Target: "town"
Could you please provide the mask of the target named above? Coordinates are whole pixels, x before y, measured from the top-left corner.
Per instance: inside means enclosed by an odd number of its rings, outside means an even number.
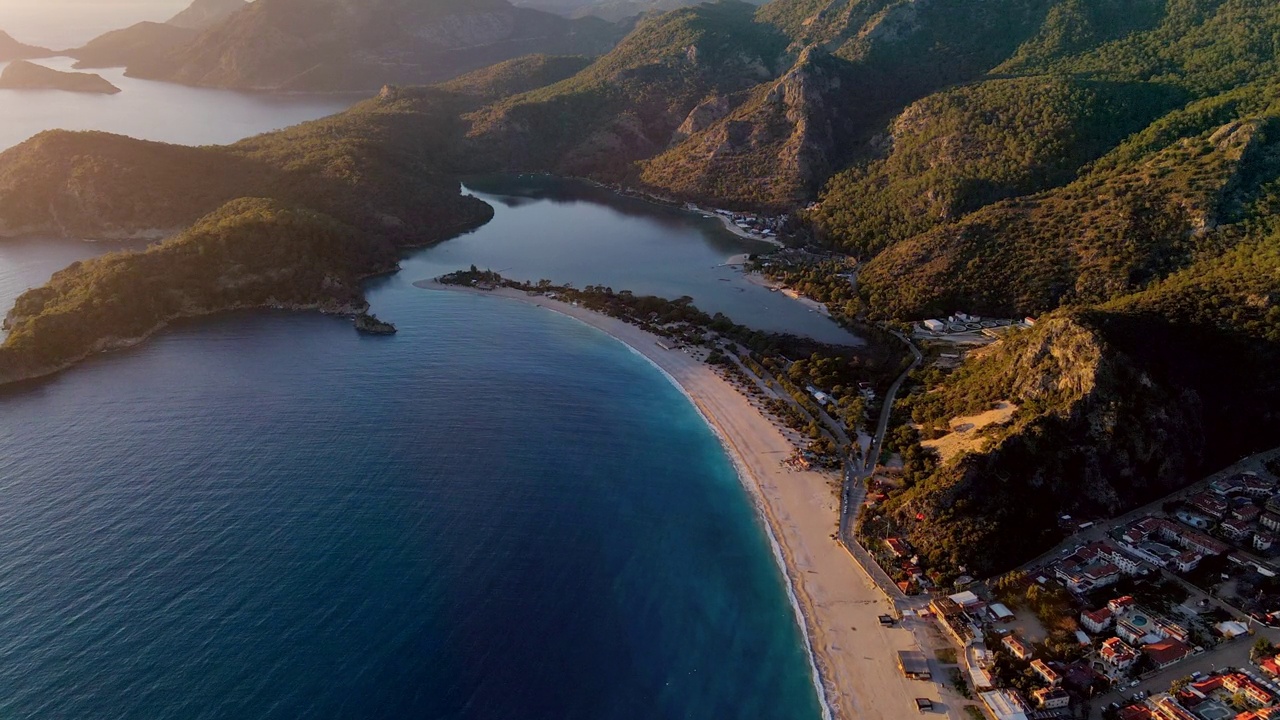
[[[930,583],[915,561],[911,547],[901,538],[885,538],[882,548],[870,548],[888,575],[910,575],[920,584],[897,583],[901,612],[935,623],[955,649],[938,655],[940,673],[898,662],[904,675],[951,683],[958,693],[981,702],[967,707],[971,715],[1006,720],[1093,718],[1128,720],[1268,720],[1280,718],[1280,613],[1280,542],[1280,454],[1273,450],[1118,519],[1094,522],[1062,517],[1062,528],[1071,534],[1059,547],[1022,568],[985,583],[962,577],[948,590]],[[915,587],[930,590],[928,595],[906,596]]]

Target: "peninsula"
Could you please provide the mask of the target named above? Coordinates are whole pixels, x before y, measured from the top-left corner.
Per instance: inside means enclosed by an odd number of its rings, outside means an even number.
[[[119,93],[121,90],[97,74],[66,72],[56,70],[23,60],[14,60],[0,74],[0,89],[41,90],[58,90],[70,92],[104,94],[110,95]]]

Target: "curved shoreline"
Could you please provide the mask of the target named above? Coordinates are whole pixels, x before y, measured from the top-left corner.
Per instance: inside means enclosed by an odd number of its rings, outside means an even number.
[[[681,391],[716,435],[751,498],[780,567],[814,673],[814,681],[825,720],[898,720],[915,710],[911,698],[928,696],[941,703],[936,685],[930,682],[906,680],[897,672],[895,651],[917,648],[913,633],[900,627],[880,627],[877,616],[896,611],[834,538],[839,516],[838,498],[829,475],[784,469],[781,463],[792,447],[772,423],[709,366],[678,350],[664,350],[658,337],[618,319],[549,298],[510,289],[487,291],[444,285],[429,280],[412,283],[419,288],[499,297],[546,309],[582,322],[618,341],[653,365]]]

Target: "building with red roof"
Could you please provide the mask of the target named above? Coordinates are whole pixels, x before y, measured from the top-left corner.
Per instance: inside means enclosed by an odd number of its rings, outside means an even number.
[[[1167,638],[1157,642],[1144,646],[1143,651],[1158,668],[1165,668],[1183,659],[1191,654],[1191,648],[1184,643],[1174,638]]]
[[[1082,613],[1080,617],[1081,625],[1089,632],[1095,634],[1100,634],[1112,625],[1112,615],[1111,611],[1107,606],[1094,611]]]

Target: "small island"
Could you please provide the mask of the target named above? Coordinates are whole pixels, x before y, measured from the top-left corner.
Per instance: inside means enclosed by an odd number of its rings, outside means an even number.
[[[363,334],[376,335],[393,335],[397,333],[397,329],[393,324],[382,321],[372,314],[365,313],[361,313],[354,318],[354,325],[357,331]]]
[[[59,71],[26,61],[19,60],[10,63],[0,75],[0,89],[51,90],[59,90],[71,92],[106,94],[118,94],[121,90],[97,74],[68,72]]]

